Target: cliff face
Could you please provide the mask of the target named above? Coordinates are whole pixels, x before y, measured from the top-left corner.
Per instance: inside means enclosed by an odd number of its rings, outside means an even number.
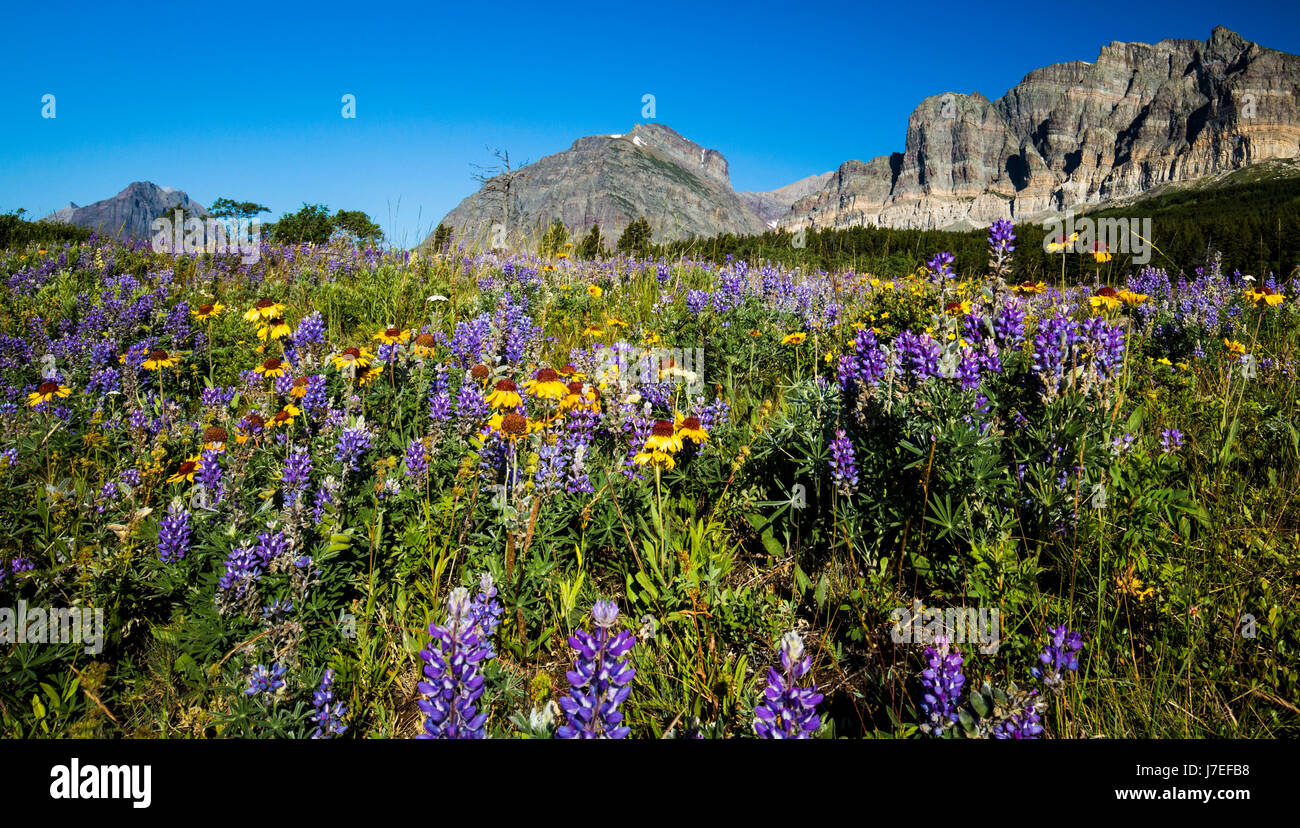
[[[509,244],[534,242],[557,218],[578,234],[598,222],[604,237],[615,241],[630,222],[643,215],[651,222],[657,241],[725,233],[756,234],[768,228],[744,205],[731,187],[727,162],[720,152],[699,146],[659,123],[638,124],[628,134],[582,137],[566,151],[547,156],[520,169],[510,184],[506,240]],[[479,244],[492,241],[492,225],[506,222],[504,179],[500,175],[461,203],[442,220],[460,239]]]
[[[829,172],[805,178],[772,191],[760,192],[747,191],[738,193],[739,198],[746,207],[770,227],[775,227],[779,219],[787,213],[795,202],[822,189],[835,173]]]
[[[954,228],[984,226],[1001,217],[1031,222],[1048,213],[1135,195],[1153,187],[1233,170],[1267,159],[1300,157],[1300,57],[1260,47],[1221,27],[1206,41],[1168,40],[1153,44],[1115,42],[1103,48],[1095,63],[1069,62],[1036,69],[998,100],[952,93],[925,99],[910,116],[903,153],[843,164],[822,190],[797,201],[778,224],[783,227],[843,227],[872,224],[904,228]]]
[[[206,209],[182,191],[158,186],[150,182],[134,182],[115,196],[86,206],[78,206],[73,203],[47,216],[45,220],[69,223],[89,228],[103,235],[120,238],[133,237],[151,238],[151,223],[160,216],[171,218],[174,210],[178,208],[185,210],[187,216],[200,217],[206,215]]]

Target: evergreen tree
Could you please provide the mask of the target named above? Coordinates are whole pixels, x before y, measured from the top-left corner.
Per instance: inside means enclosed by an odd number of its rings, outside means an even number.
[[[585,260],[594,260],[604,255],[604,250],[602,238],[598,223],[594,223],[588,233],[583,239],[578,248],[578,253],[579,257]]]
[[[652,229],[646,217],[641,217],[629,224],[617,242],[617,251],[640,257],[645,255],[648,251],[652,242]]]

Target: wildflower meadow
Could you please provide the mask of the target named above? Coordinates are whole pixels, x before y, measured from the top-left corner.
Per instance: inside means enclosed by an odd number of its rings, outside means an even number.
[[[0,251],[0,634],[0,733],[8,737],[555,739],[1025,739],[1298,736],[1298,624],[1300,280],[1238,270],[1222,259],[1186,271],[1161,260],[1119,271],[1104,252],[1053,239],[1051,253],[1087,263],[1082,280],[1016,282],[1016,228],[1004,219],[988,232],[988,266],[958,272],[951,254],[934,249],[906,273],[831,272],[752,261],[580,256],[568,241],[542,253],[470,250],[454,240],[412,251],[262,242],[258,256],[163,252],[99,237]],[[100,631],[65,623],[71,608],[98,612]]]

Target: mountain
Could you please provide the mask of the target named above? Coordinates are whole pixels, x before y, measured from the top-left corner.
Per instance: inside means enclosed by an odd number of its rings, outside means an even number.
[[[978,93],[938,95],[924,99],[909,118],[903,152],[841,165],[821,191],[797,200],[778,223],[784,228],[878,225],[900,228],[957,229],[984,226],[1001,217],[1030,222],[1063,210],[1127,199],[1159,186],[1229,172],[1265,160],[1300,156],[1300,57],[1259,46],[1220,26],[1205,40],[1165,40],[1155,44],[1113,42],[1102,49],[1096,62],[1073,61],[1036,69],[995,102]]]
[[[753,192],[747,191],[738,193],[741,202],[770,227],[775,228],[779,219],[785,215],[796,201],[821,190],[836,173],[827,172],[819,175],[810,176],[772,191],[764,192]]]
[[[89,228],[103,235],[123,238],[132,236],[146,238],[151,236],[151,223],[160,216],[171,216],[175,209],[180,208],[186,211],[186,216],[205,216],[207,211],[204,207],[191,199],[185,192],[168,187],[160,187],[148,181],[132,183],[115,196],[82,207],[72,203],[48,216],[44,220],[68,223]]]
[[[660,123],[641,123],[625,134],[591,136],[578,139],[568,150],[545,157],[519,169],[509,182],[508,242],[534,242],[558,218],[576,233],[582,233],[598,222],[604,237],[613,242],[634,219],[644,215],[654,228],[656,241],[722,234],[757,234],[769,227],[743,203],[731,187],[727,161],[718,151],[701,147]],[[459,237],[476,244],[491,240],[493,224],[506,224],[506,177],[500,174],[459,204],[441,221]]]

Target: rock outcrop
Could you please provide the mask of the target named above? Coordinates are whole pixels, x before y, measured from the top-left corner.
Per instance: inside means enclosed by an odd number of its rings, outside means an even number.
[[[204,217],[207,213],[204,207],[191,199],[185,192],[168,187],[160,187],[148,181],[132,183],[114,197],[83,206],[72,203],[48,216],[44,220],[68,223],[89,228],[102,235],[120,238],[136,237],[151,238],[151,224],[157,217],[166,216],[170,218],[177,208],[184,210],[187,217]]]
[[[697,145],[662,124],[643,122],[625,134],[579,138],[568,150],[550,155],[517,170],[507,189],[505,177],[497,176],[459,204],[441,221],[461,239],[475,245],[504,240],[508,245],[534,243],[557,218],[577,234],[585,231],[597,222],[605,239],[616,240],[629,223],[644,215],[652,225],[656,241],[712,236],[724,233],[757,234],[769,228],[747,208],[731,187],[727,162],[720,152]],[[495,223],[505,227],[504,239],[492,238]]]
[[[1154,44],[1114,42],[1102,49],[1097,61],[1061,63],[1034,70],[996,102],[977,94],[950,93],[925,99],[910,116],[903,153],[844,163],[822,190],[796,201],[778,223],[783,228],[877,225],[905,228],[965,228],[988,225],[999,217],[1031,222],[1051,213],[1134,196],[1154,187],[1237,169],[1263,160],[1300,157],[1300,57],[1258,46],[1219,26],[1207,41],[1167,40]]]

